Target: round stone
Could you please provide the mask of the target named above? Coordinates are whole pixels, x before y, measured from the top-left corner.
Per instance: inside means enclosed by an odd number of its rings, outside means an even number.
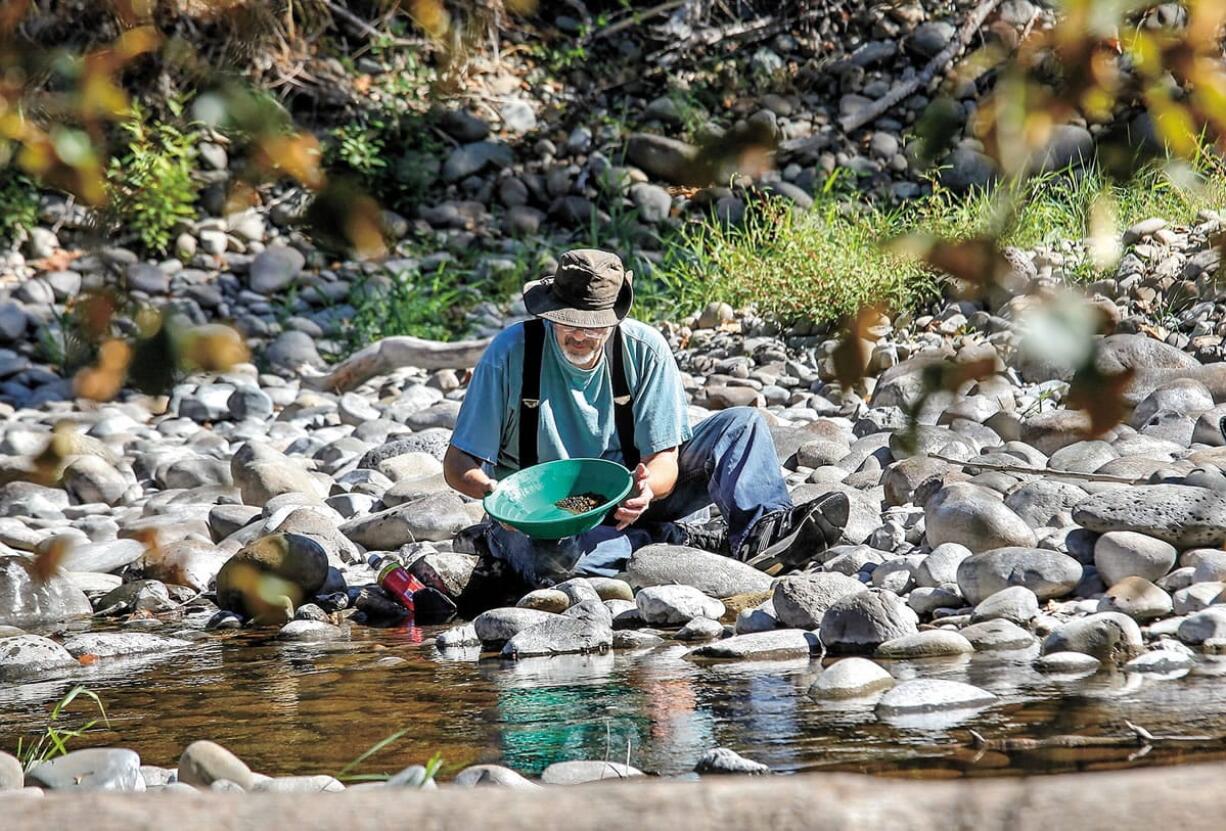
[[[1164,577],[1175,564],[1177,552],[1174,546],[1159,539],[1130,531],[1111,531],[1100,536],[1094,546],[1094,563],[1105,584],[1112,586],[1129,577],[1139,577],[1152,582]]]

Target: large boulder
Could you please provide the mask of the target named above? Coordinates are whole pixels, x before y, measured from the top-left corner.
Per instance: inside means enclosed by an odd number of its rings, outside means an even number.
[[[462,529],[480,520],[480,503],[466,504],[456,493],[444,492],[435,494],[373,514],[352,519],[340,527],[341,532],[352,541],[370,550],[394,550],[403,545],[422,540],[435,541],[450,540]]]
[[[687,546],[656,544],[640,548],[631,555],[626,567],[627,580],[636,588],[678,584],[691,586],[708,596],[721,599],[735,595],[769,590],[772,581],[769,576],[751,566],[730,558]]]
[[[1082,526],[1095,532],[1131,531],[1167,542],[1177,548],[1214,547],[1226,542],[1226,493],[1194,486],[1163,484],[1109,489],[1092,496],[1074,509],[1073,519]]]
[[[933,548],[947,542],[959,543],[976,552],[1011,546],[1033,546],[1036,542],[1034,531],[997,496],[987,489],[970,483],[955,483],[942,488],[927,501],[924,512],[926,535]]]
[[[318,542],[306,536],[291,533],[267,535],[258,539],[239,551],[222,566],[217,576],[217,602],[220,607],[251,618],[258,623],[283,623],[292,618],[295,610],[306,600],[314,596],[324,584],[328,574],[328,560],[326,552]]]
[[[1029,547],[1014,546],[995,549],[974,554],[961,562],[957,570],[957,583],[968,603],[978,604],[993,594],[1011,586],[1023,586],[1031,591],[1041,600],[1064,596],[1072,592],[1081,579],[1083,566],[1073,558],[1059,552]]]
[[[61,573],[52,574],[44,580],[37,575],[31,560],[20,556],[0,556],[0,625],[28,628],[42,626],[92,614],[92,608],[85,594]]]

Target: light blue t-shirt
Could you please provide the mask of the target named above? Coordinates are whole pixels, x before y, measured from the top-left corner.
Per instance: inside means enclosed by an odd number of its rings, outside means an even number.
[[[565,358],[554,336],[550,322],[546,321],[542,359],[538,441],[539,462],[570,458],[602,458],[624,463],[615,425],[611,374],[613,338],[608,339],[601,361],[591,370],[578,369]],[[491,465],[498,479],[518,469],[519,413],[523,371],[524,327],[522,323],[510,326],[494,338],[477,365],[462,404],[451,442],[456,448]],[[681,444],[692,436],[687,415],[687,403],[678,368],[665,339],[654,327],[626,318],[621,324],[626,353],[627,377],[633,399],[636,447],[643,457]]]

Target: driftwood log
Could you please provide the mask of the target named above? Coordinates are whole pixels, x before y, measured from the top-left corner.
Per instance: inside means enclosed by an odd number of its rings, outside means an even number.
[[[407,336],[395,336],[382,339],[358,351],[324,374],[303,376],[303,385],[314,389],[341,392],[350,391],[370,379],[402,368],[413,367],[427,370],[450,369],[466,369],[474,366],[490,342],[489,338],[451,342],[443,342]]]

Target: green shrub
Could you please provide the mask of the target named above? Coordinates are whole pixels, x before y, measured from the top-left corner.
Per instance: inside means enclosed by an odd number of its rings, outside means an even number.
[[[112,161],[108,170],[109,210],[112,220],[122,228],[136,233],[145,247],[151,251],[164,252],[169,245],[171,232],[180,222],[194,218],[199,188],[192,175],[199,133],[192,129],[182,129],[168,122],[151,123],[137,104],[133,106],[132,116],[120,124],[127,141],[126,152]]]
[[[350,299],[356,309],[349,333],[351,342],[358,348],[382,337],[404,335],[445,340],[452,338],[463,327],[466,310],[474,303],[473,293],[462,285],[460,274],[454,269],[443,266],[431,275],[419,275],[409,272],[401,272],[391,276],[382,284],[371,281],[355,287]]]
[[[34,225],[37,219],[38,189],[30,179],[11,166],[0,169],[0,242],[11,243]]]

